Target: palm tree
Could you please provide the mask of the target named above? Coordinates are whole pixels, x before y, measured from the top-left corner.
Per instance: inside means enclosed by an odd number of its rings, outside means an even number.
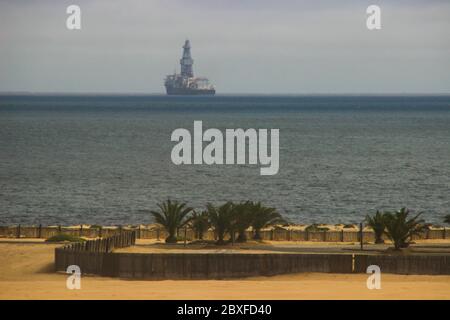
[[[176,243],[177,239],[176,234],[178,229],[182,227],[189,222],[189,218],[186,216],[193,210],[191,207],[187,207],[185,203],[180,203],[177,201],[172,201],[169,199],[162,203],[158,204],[159,211],[150,211],[156,222],[160,224],[165,228],[169,235],[165,240],[166,243]]]
[[[385,218],[384,213],[381,212],[377,210],[376,214],[372,217],[368,215],[366,217],[367,224],[372,228],[375,234],[375,243],[377,244],[384,243],[384,241],[382,238],[385,228]]]
[[[202,211],[200,214],[195,211],[193,211],[193,213],[191,217],[190,224],[195,233],[195,237],[198,239],[203,240],[203,236],[204,234],[208,229],[210,225],[208,211]]]
[[[394,244],[395,250],[408,247],[411,239],[413,235],[422,233],[421,232],[426,227],[423,225],[424,221],[423,219],[418,219],[421,213],[418,214],[411,219],[407,219],[410,212],[407,208],[403,208],[394,213],[388,212],[384,214],[385,220],[384,218],[386,228],[385,232],[388,237]]]
[[[222,245],[225,243],[224,238],[226,233],[232,229],[233,219],[233,202],[227,202],[222,205],[217,207],[211,204],[207,204],[207,210],[210,220],[211,225],[213,226],[218,239],[217,243],[215,244]]]
[[[444,221],[445,223],[450,224],[450,214],[449,214],[445,216]]]
[[[233,220],[234,224],[232,227],[233,230],[237,230],[238,234],[238,238],[237,238],[236,242],[246,242],[247,240],[246,231],[252,223],[254,215],[254,203],[250,201],[245,202],[234,205],[233,210],[234,219]]]
[[[262,240],[260,233],[261,229],[267,227],[267,226],[286,222],[282,217],[276,210],[275,208],[268,207],[264,207],[259,201],[253,205],[253,220],[251,224],[255,232],[253,238],[256,240]]]

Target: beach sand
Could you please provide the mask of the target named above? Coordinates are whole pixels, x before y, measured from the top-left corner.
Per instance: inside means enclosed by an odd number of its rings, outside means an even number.
[[[368,290],[366,286],[367,274],[335,274],[309,273],[240,279],[236,280],[197,280],[193,281],[177,280],[154,281],[128,280],[88,276],[81,277],[81,290],[67,290],[66,285],[67,275],[53,273],[54,248],[58,246],[37,241],[0,241],[0,299],[450,299],[450,276],[427,276],[382,274],[382,290]]]

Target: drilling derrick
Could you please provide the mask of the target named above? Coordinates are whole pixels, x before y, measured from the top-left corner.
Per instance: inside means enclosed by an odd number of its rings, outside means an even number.
[[[209,83],[208,79],[204,77],[194,77],[193,68],[193,60],[191,56],[191,48],[189,40],[186,40],[183,47],[182,57],[180,61],[181,70],[180,74],[175,73],[166,77],[164,84],[168,95],[215,95],[215,89],[213,85]]]
[[[194,77],[193,72],[193,60],[191,56],[190,48],[190,44],[189,40],[186,40],[184,45],[183,48],[183,54],[181,59],[180,60],[181,70],[181,74],[183,77],[187,77],[189,78]]]

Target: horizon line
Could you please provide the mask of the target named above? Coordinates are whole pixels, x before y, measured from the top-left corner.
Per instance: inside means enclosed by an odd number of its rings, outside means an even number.
[[[389,93],[377,92],[378,93],[361,92],[351,93],[353,92],[335,93],[312,92],[310,93],[254,93],[252,92],[244,93],[223,92],[225,93],[216,93],[215,96],[450,96],[450,92],[393,92]],[[168,95],[164,92],[86,92],[69,92],[33,91],[0,91],[0,95],[37,95],[79,95],[102,96],[106,95],[117,96],[166,96],[170,97],[172,95]],[[181,96],[193,96],[191,95],[178,95]],[[201,97],[202,95],[192,95],[194,96]],[[172,96],[177,97],[177,94]]]

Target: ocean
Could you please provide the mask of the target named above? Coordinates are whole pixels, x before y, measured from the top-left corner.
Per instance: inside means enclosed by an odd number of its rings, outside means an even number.
[[[168,198],[181,200],[200,210],[208,202],[219,204],[225,201],[255,200],[276,208],[293,223],[356,223],[377,210],[394,210],[405,206],[417,212],[423,211],[423,218],[430,223],[443,224],[443,216],[450,213],[450,96],[245,96],[179,97],[156,95],[1,95],[0,100],[0,224],[104,224],[135,224],[153,222],[148,210],[155,209],[157,203]],[[193,131],[193,120],[202,120],[204,129],[264,128],[280,130],[280,167],[277,175],[261,177],[258,165],[174,165],[171,161],[171,150],[176,143],[170,140],[171,132],[179,127]]]

